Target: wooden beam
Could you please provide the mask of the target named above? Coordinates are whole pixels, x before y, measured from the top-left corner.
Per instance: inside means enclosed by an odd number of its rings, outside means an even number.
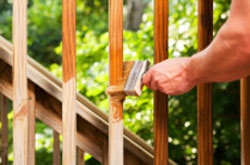
[[[246,165],[250,164],[250,77],[249,77],[241,80],[241,163],[242,165]]]
[[[34,157],[33,148],[34,147],[32,142],[29,142],[29,140],[34,138],[33,130],[30,129],[29,124],[29,118],[32,114],[32,109],[30,109],[28,98],[27,77],[26,71],[27,65],[27,0],[14,0],[13,3],[13,50],[14,54],[13,59],[13,101],[14,111],[13,134],[13,147],[14,161],[14,165],[34,165]]]
[[[76,165],[85,165],[84,155],[84,151],[80,148],[78,146],[77,150],[78,148],[78,164]]]
[[[154,92],[154,151],[155,155],[154,164],[157,165],[167,165],[168,163],[168,96],[158,91]],[[155,20],[154,25],[154,62],[155,64],[165,60],[168,58],[168,0],[155,0],[154,15]]]
[[[5,96],[0,93],[0,102],[1,118],[1,125],[2,123],[1,130],[1,161],[2,165],[8,165],[8,116],[8,100]]]
[[[61,160],[60,145],[60,140],[59,138],[60,134],[56,131],[54,129],[53,134],[53,141],[54,139],[53,146],[53,165],[61,165]]]
[[[206,84],[202,84],[198,85],[197,92],[197,111],[198,133],[198,164],[201,165],[212,165],[213,163],[213,144],[212,139],[213,137],[212,130],[212,85],[213,84],[210,83]],[[209,45],[212,40],[213,36],[213,0],[199,0],[198,5],[198,50],[200,51],[204,49]]]
[[[109,0],[109,61],[109,86],[118,86],[121,84],[123,69],[123,0]],[[126,96],[122,95],[111,95],[109,99],[110,103],[109,108],[110,106],[109,119],[109,165],[123,165],[124,161],[123,159],[124,155],[123,142],[123,101]]]
[[[63,116],[63,131],[62,136],[63,134],[63,165],[72,165],[76,164],[76,65],[76,25],[76,0],[63,0],[63,16],[62,20],[63,24]]]

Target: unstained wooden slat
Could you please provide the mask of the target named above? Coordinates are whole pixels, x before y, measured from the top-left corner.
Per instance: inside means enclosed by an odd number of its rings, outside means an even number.
[[[28,111],[29,109],[28,116],[27,124],[28,126],[28,157],[29,165],[34,165],[35,163],[35,126],[36,118],[35,105],[36,101],[35,90],[35,85],[33,83],[29,83],[28,90]]]
[[[60,134],[56,131],[54,129],[53,134],[53,141],[54,139],[53,146],[53,165],[61,165],[61,161],[60,148],[60,140],[59,138]]]
[[[249,165],[250,163],[250,77],[249,77],[241,80],[241,164],[244,165]]]
[[[5,96],[0,93],[0,103],[1,119],[2,126],[1,129],[1,159],[2,165],[8,165],[8,117],[7,119],[8,111],[8,100]]]
[[[34,164],[34,157],[33,150],[33,143],[29,141],[31,137],[34,138],[33,130],[30,129],[29,124],[29,119],[32,109],[29,108],[28,98],[27,77],[26,71],[27,65],[27,56],[26,58],[27,52],[27,0],[14,0],[13,3],[13,54],[14,52],[13,61],[13,99],[14,111],[13,134],[13,147],[14,161],[14,165],[30,165]]]
[[[75,61],[76,55],[76,0],[63,0],[63,9],[62,13],[63,17],[62,19],[63,27],[63,43],[62,41],[63,47],[63,115],[62,113],[63,119],[63,133],[62,131],[63,139],[63,165],[71,165],[76,164],[76,65],[76,59]]]
[[[78,146],[78,165],[85,165],[84,155],[84,151],[80,148]]]
[[[212,131],[212,85],[213,84],[210,83],[206,84],[202,84],[198,85],[197,92],[197,111],[198,133],[198,164],[201,165],[209,165],[213,164],[213,160]],[[207,47],[212,40],[213,34],[213,0],[199,0],[198,5],[198,50],[200,51]]]
[[[122,78],[123,64],[123,0],[109,0],[109,61],[109,86],[118,86]],[[109,165],[123,165],[123,158],[124,154],[123,147],[123,100],[122,96],[110,96],[109,102],[110,100],[109,129]]]
[[[164,94],[158,91],[154,92],[154,143],[155,159],[154,161],[155,165],[167,165],[168,163],[168,99],[167,95]],[[155,4],[154,11],[155,15],[154,17],[155,21],[154,28],[154,62],[155,64],[165,60],[168,58],[168,0],[155,0]]]

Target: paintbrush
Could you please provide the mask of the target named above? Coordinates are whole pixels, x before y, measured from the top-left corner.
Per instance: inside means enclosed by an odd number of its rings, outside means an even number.
[[[142,80],[143,75],[147,72],[150,67],[150,62],[147,60],[143,61],[125,61],[123,64],[123,77],[121,81],[119,86],[111,86],[106,89],[106,93],[110,95],[114,95],[120,93],[120,94],[124,94],[127,96],[140,96],[141,94],[142,89],[143,85]]]

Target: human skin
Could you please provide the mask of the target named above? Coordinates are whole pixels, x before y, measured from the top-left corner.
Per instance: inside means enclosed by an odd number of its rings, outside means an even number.
[[[191,90],[192,88],[201,83],[212,82],[224,82],[236,80],[250,75],[250,4],[250,0],[233,0],[231,6],[230,15],[228,19],[212,42],[207,48],[191,57],[186,57],[169,59],[157,64],[150,69],[143,77],[143,84],[152,89],[157,90],[170,95],[178,95],[183,94]]]

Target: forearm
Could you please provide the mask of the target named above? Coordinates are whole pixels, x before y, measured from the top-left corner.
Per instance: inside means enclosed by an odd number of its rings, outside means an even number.
[[[250,75],[250,37],[248,27],[245,25],[243,20],[239,20],[239,21],[231,19],[223,26],[217,36],[211,44],[204,50],[191,57],[189,71],[193,73],[191,74],[196,82],[196,83],[213,82],[222,82],[235,80]]]

